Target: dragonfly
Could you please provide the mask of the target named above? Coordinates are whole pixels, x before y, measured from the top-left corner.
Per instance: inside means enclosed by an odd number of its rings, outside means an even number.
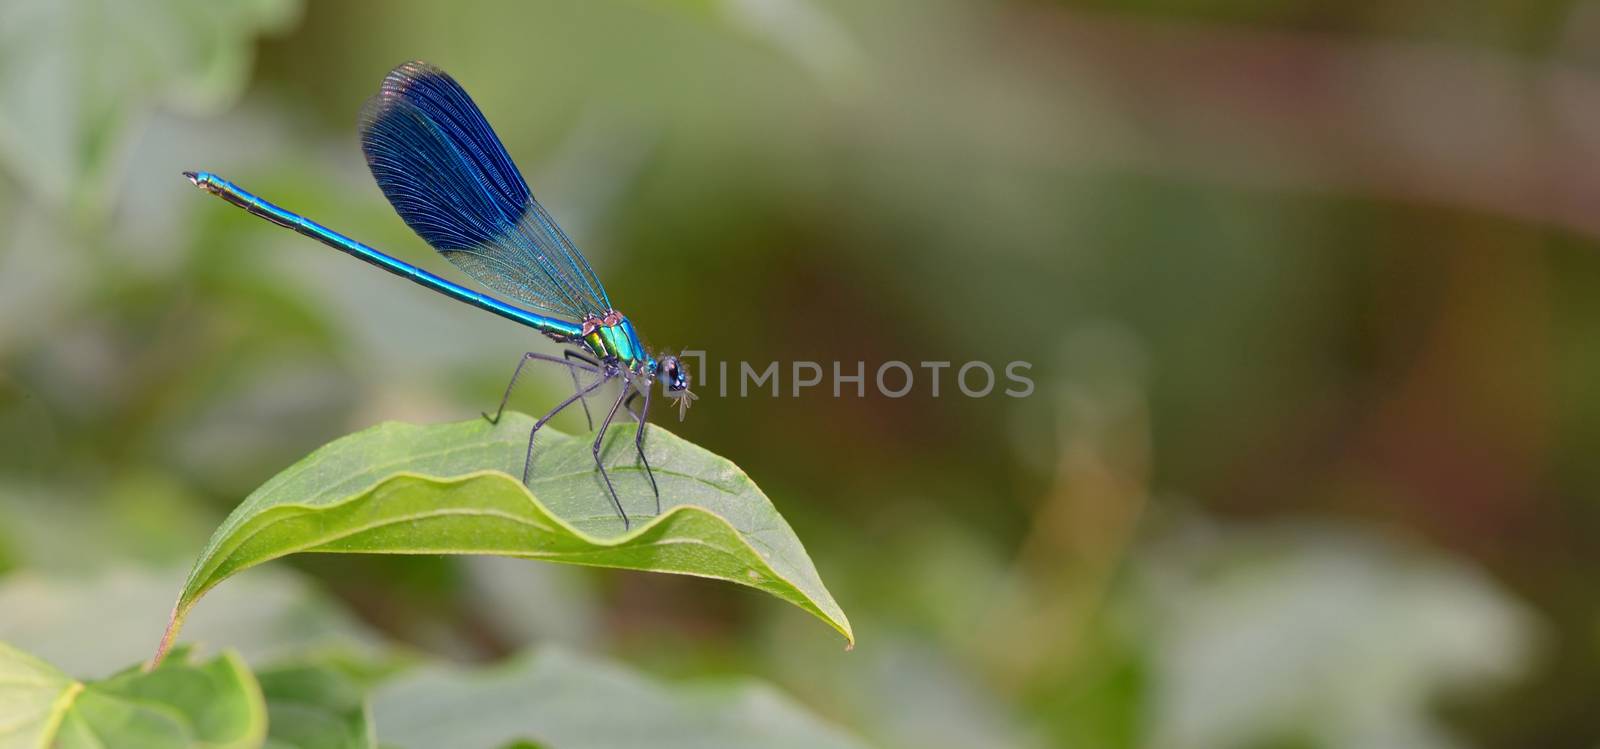
[[[394,67],[360,113],[360,140],[367,163],[378,186],[404,222],[455,267],[504,299],[471,289],[396,258],[267,201],[211,172],[183,172],[193,185],[241,209],[446,296],[527,326],[564,347],[562,357],[531,351],[520,357],[494,415],[482,414],[491,424],[498,424],[524,367],[534,362],[563,366],[572,376],[574,392],[537,420],[530,431],[521,481],[529,483],[537,434],[546,423],[574,403],[582,403],[591,431],[594,426],[586,399],[606,384],[620,380],[622,386],[600,426],[592,447],[594,462],[626,530],[631,522],[602,459],[604,437],[621,410],[631,414],[638,424],[633,445],[655,497],[656,514],[661,514],[660,491],[644,449],[653,384],[659,382],[664,396],[676,402],[681,420],[695,396],[689,389],[689,370],[676,354],[649,352],[631,321],[613,307],[603,285],[583,255],[534,196],[497,135],[463,87],[438,67],[417,60]]]

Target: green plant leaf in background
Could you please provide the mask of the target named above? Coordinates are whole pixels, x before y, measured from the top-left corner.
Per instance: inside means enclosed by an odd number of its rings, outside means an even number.
[[[505,749],[534,746],[567,749],[618,749],[648,746],[657,749],[743,749],[747,747],[826,749],[860,749],[860,741],[821,721],[767,685],[740,680],[726,684],[664,686],[605,661],[554,648],[547,648],[498,667],[470,672],[454,668],[428,667],[381,686],[373,696],[373,712],[383,744],[401,749]]]
[[[377,746],[366,698],[367,685],[363,679],[330,660],[281,664],[261,671],[258,675],[270,718],[269,732],[263,749],[370,749]]]
[[[183,651],[147,673],[134,668],[100,681],[83,682],[75,680],[48,664],[0,642],[0,749],[185,749],[250,749],[260,745],[266,732],[266,709],[258,683],[237,655],[225,653],[205,662],[194,661]]]
[[[0,728],[0,749],[30,749],[46,745],[50,737],[57,732],[65,714],[83,687],[53,667],[0,642]]]
[[[260,32],[284,28],[299,16],[299,0],[250,0],[218,3],[207,0],[162,0],[133,4],[111,2],[90,5],[52,0],[17,0],[0,4],[0,165],[48,200],[96,212],[104,207],[109,177],[133,129],[129,126],[157,101],[191,113],[213,112],[232,101],[248,82],[254,38]]]
[[[267,482],[243,502],[214,533],[185,582],[158,655],[173,641],[188,611],[206,591],[243,569],[295,552],[493,554],[575,564],[686,574],[721,579],[761,589],[807,610],[854,642],[848,619],[829,594],[797,537],[765,496],[743,472],[728,461],[656,427],[645,442],[660,489],[663,513],[655,518],[650,486],[633,459],[633,428],[613,428],[604,451],[619,492],[636,523],[630,532],[613,513],[594,465],[588,438],[541,430],[530,488],[512,476],[521,473],[531,417],[509,412],[497,426],[480,419],[430,426],[386,423],[330,443]]]

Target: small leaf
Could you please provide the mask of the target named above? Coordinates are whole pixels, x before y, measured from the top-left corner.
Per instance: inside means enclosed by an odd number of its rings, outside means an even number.
[[[243,502],[214,533],[189,575],[156,658],[172,643],[187,613],[203,593],[243,569],[296,552],[491,554],[566,563],[685,574],[721,579],[761,589],[807,610],[854,641],[848,620],[829,594],[797,537],[762,492],[735,465],[656,426],[647,433],[647,453],[661,492],[662,515],[652,516],[656,504],[643,470],[635,462],[632,426],[612,428],[603,450],[611,477],[635,525],[625,532],[594,466],[590,439],[541,429],[529,488],[512,475],[521,475],[531,417],[509,412],[497,426],[480,419],[430,426],[386,423],[330,443],[267,482]]]
[[[249,749],[260,746],[266,730],[265,708],[255,679],[236,655],[227,652],[205,663],[192,662],[185,653],[146,673],[133,668],[104,680],[87,683],[71,679],[56,668],[0,642],[0,749],[33,749],[46,746],[58,749]]]
[[[270,718],[266,749],[372,749],[376,744],[366,698],[366,685],[363,680],[334,663],[321,661],[279,665],[263,670],[258,674]]]
[[[29,749],[48,745],[83,686],[53,667],[6,644],[0,642],[0,749]]]
[[[373,698],[373,712],[383,744],[401,749],[524,749],[528,747],[557,747],[561,749],[619,749],[648,746],[654,749],[742,749],[746,747],[826,749],[861,749],[861,741],[820,720],[769,685],[741,680],[704,685],[670,686],[647,679],[608,661],[547,647],[532,656],[523,656],[505,665],[473,671],[441,667],[425,668],[380,687]]]

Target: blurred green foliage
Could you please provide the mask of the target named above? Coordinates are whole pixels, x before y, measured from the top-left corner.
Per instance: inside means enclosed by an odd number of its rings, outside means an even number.
[[[475,95],[543,201],[597,266],[613,297],[657,347],[705,349],[715,361],[1031,361],[1038,388],[1030,398],[710,397],[677,430],[761,478],[862,636],[851,654],[803,614],[713,583],[472,559],[301,557],[266,581],[295,595],[223,598],[266,569],[221,586],[185,631],[262,669],[334,639],[382,658],[495,663],[536,644],[604,651],[660,678],[761,677],[841,729],[881,746],[1266,747],[1593,746],[1600,681],[1596,591],[1600,351],[1593,67],[1600,58],[1600,21],[1585,2],[1293,2],[676,0],[241,3],[24,1],[0,4],[0,635],[77,677],[108,674],[147,655],[189,560],[218,521],[262,480],[328,439],[385,420],[458,421],[494,402],[520,351],[545,345],[514,326],[432,296],[194,193],[179,171],[213,169],[284,206],[433,269],[444,266],[396,219],[366,175],[354,134],[354,114],[392,64],[421,57],[447,68]],[[569,388],[559,372],[530,383],[514,402],[531,411]],[[249,611],[272,646],[198,617]]]
[[[6,745],[14,747],[44,746],[74,749],[113,747],[120,749],[148,749],[207,746],[222,749],[250,749],[261,744],[268,728],[259,686],[240,659],[230,651],[205,662],[195,661],[187,651],[175,651],[171,660],[145,673],[135,666],[110,677],[89,683],[73,680],[50,665],[0,643],[0,684],[4,684],[3,706],[6,711]]]

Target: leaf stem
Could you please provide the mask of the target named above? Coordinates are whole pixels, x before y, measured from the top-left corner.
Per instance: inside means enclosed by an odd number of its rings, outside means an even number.
[[[181,601],[175,605],[168,624],[156,651],[151,660],[146,663],[142,670],[148,673],[158,667],[172,646],[182,626],[186,613]]]

